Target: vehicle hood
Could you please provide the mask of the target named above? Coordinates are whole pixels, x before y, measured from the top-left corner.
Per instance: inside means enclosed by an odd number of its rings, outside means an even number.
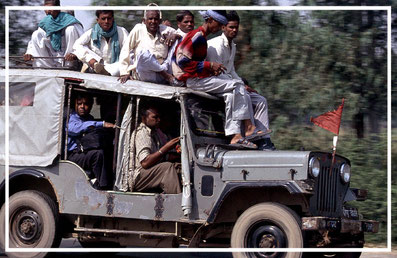
[[[309,151],[266,151],[236,150],[229,151],[221,150],[216,150],[209,154],[203,150],[199,152],[199,160],[208,161],[213,160],[213,166],[220,167],[223,181],[246,180],[305,180],[308,176],[308,161],[310,153]]]

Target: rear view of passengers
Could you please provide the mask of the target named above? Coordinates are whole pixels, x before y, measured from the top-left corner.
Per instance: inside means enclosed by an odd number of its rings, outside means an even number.
[[[84,64],[82,72],[86,72],[87,68],[90,72],[94,72],[100,74],[116,76],[120,75],[119,57],[121,49],[127,40],[128,36],[128,33],[126,29],[118,26],[114,20],[114,14],[113,10],[96,10],[97,22],[94,27],[85,32],[74,44],[74,50],[76,55]]]
[[[62,12],[59,10],[45,10],[46,17],[40,21],[38,26],[39,28],[35,31],[33,33],[26,52],[23,57],[25,61],[33,60],[33,67],[41,67],[45,68],[62,67],[65,59],[65,67],[74,67],[76,64],[76,57],[73,53],[72,55],[74,42],[83,34],[83,28],[80,22],[73,16],[67,13]],[[44,6],[60,6],[59,0],[44,0]],[[60,58],[39,58],[41,57],[62,57]]]

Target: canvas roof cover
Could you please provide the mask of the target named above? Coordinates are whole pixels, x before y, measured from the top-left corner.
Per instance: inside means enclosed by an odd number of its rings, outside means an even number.
[[[62,120],[61,110],[64,80],[60,78],[24,75],[10,75],[9,100],[9,164],[17,166],[46,166],[52,164],[54,158],[58,155],[60,147],[60,131]],[[0,112],[0,138],[5,139],[5,125],[4,86],[5,77],[0,75],[0,86],[2,89]],[[1,139],[0,144],[0,164],[5,165],[5,141]]]
[[[138,81],[128,81],[123,85],[115,77],[62,70],[20,69],[9,69],[10,78],[9,135],[10,143],[9,150],[10,165],[19,166],[49,166],[61,151],[62,124],[63,118],[62,110],[65,88],[64,83],[65,79],[73,78],[83,81],[82,86],[88,88],[142,96],[156,97],[170,99],[182,93],[193,93],[208,98],[215,98],[208,94],[194,91],[184,87],[174,87]],[[0,166],[5,164],[5,78],[5,70],[0,70]]]

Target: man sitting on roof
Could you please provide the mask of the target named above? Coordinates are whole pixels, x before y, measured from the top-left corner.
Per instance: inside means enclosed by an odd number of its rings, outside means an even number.
[[[259,94],[255,90],[248,86],[248,81],[239,77],[235,71],[234,62],[236,51],[236,45],[233,40],[238,34],[239,25],[240,19],[236,11],[230,11],[227,15],[228,23],[222,27],[223,34],[208,41],[207,57],[206,58],[207,61],[221,63],[226,69],[222,76],[228,77],[231,79],[241,80],[243,81],[254,108],[254,118],[255,125],[260,131],[269,132],[268,104],[266,98]],[[275,148],[270,139],[270,134],[268,134],[256,144],[261,144],[260,149],[269,149],[274,150]]]
[[[168,71],[171,75],[172,73],[172,58],[174,55],[177,46],[182,40],[185,35],[194,29],[194,14],[187,10],[184,10],[179,12],[176,16],[177,24],[178,28],[176,31],[175,42],[169,42],[173,44],[172,45],[169,51],[168,56],[165,62],[168,66]],[[179,81],[174,80],[174,85],[177,86],[183,86],[184,84],[183,82],[179,82],[179,84],[176,83]]]
[[[113,10],[96,10],[97,22],[92,29],[90,29],[83,34],[74,44],[75,55],[85,64],[83,67],[82,72],[88,69],[96,73],[115,76],[120,76],[119,65],[119,57],[121,48],[127,40],[128,36],[128,33],[126,29],[118,26],[114,20],[114,14]]]
[[[176,15],[177,25],[178,26],[177,33],[182,36],[182,38],[188,33],[194,29],[194,17],[193,13],[187,10],[183,10]]]
[[[120,72],[121,76],[119,79],[121,83],[125,83],[127,80],[132,79],[157,83],[167,83],[172,84],[175,78],[167,72],[169,66],[163,62],[167,59],[169,47],[164,38],[170,34],[175,34],[175,29],[162,24],[161,23],[161,12],[158,10],[148,10],[144,12],[143,22],[134,26],[129,35],[126,43],[121,50],[120,57]],[[133,60],[129,57],[133,52]]]
[[[253,117],[252,104],[250,99],[241,80],[234,80],[227,77],[222,77],[221,73],[225,71],[225,67],[220,63],[204,61],[207,55],[207,40],[206,38],[209,34],[218,32],[222,25],[227,25],[226,11],[215,11],[209,10],[201,13],[206,22],[197,29],[188,33],[177,47],[172,69],[175,77],[179,80],[186,81],[187,87],[219,96],[224,98],[226,106],[225,107],[226,118],[225,125],[225,134],[232,136],[230,143],[236,146],[255,149],[257,146],[247,139],[253,139],[262,137],[265,133],[257,130],[253,122]],[[244,124],[245,138],[242,134],[242,122]]]
[[[24,56],[25,61],[33,60],[33,67],[42,67],[46,68],[63,67],[64,59],[65,61],[64,67],[74,67],[76,64],[76,56],[72,54],[74,42],[83,34],[83,28],[80,22],[73,16],[59,10],[46,10],[45,12],[47,16],[39,22],[39,27],[32,35],[31,41],[29,42],[27,50]],[[60,6],[59,0],[44,0],[44,6]],[[47,57],[45,58],[39,58],[41,57]]]

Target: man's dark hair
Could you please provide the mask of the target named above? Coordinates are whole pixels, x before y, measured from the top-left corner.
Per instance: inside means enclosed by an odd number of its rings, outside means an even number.
[[[236,22],[240,23],[240,19],[238,13],[235,11],[230,11],[229,14],[228,12],[226,17],[229,22],[232,21],[238,21]]]
[[[48,4],[52,4],[54,6],[60,6],[60,0],[44,0],[44,5]]]
[[[148,105],[143,105],[140,110],[140,116],[142,117],[146,117],[148,115],[148,111],[151,110],[156,112],[159,113],[158,109],[156,107]]]
[[[99,18],[100,14],[105,13],[111,13],[114,18],[114,11],[112,10],[97,10],[96,13],[95,12],[97,18]]]
[[[84,98],[85,99],[91,104],[93,104],[93,96],[91,94],[79,92],[79,94],[78,92],[75,98],[75,104],[76,102],[76,101]]]
[[[245,85],[249,85],[249,84],[246,78],[242,77],[241,78],[242,80]]]
[[[187,10],[182,10],[184,11],[180,11],[176,16],[177,23],[178,22],[182,22],[183,18],[186,16],[191,16],[194,20],[194,16],[193,13]]]

